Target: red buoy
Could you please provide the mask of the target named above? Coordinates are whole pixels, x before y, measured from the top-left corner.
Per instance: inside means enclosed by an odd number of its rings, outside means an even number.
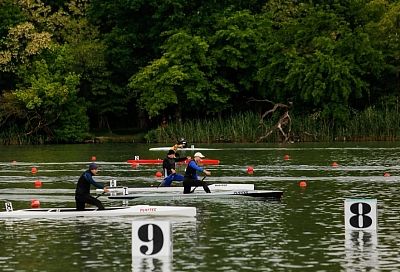
[[[304,188],[305,187],[307,186],[307,182],[305,181],[300,181],[299,184],[299,186]]]
[[[161,178],[162,177],[162,173],[159,171],[157,171],[155,175],[157,178]]]
[[[254,172],[254,168],[252,166],[248,166],[247,171],[248,174],[253,174]]]
[[[40,180],[36,180],[34,183],[35,188],[40,188],[42,186],[42,182]]]
[[[32,199],[34,200],[31,200],[31,208],[40,208],[40,201],[36,199]]]
[[[287,153],[284,157],[284,160],[290,160],[290,157]]]
[[[138,164],[134,162],[132,163],[131,164],[132,169],[133,168],[137,168]]]
[[[386,172],[384,173],[384,177],[390,177],[390,173]]]
[[[36,174],[38,171],[36,167],[32,167],[31,169],[31,173],[34,174]]]
[[[92,156],[91,159],[91,161],[96,161],[97,157],[96,159],[96,156]]]
[[[332,165],[332,167],[338,167],[339,166],[337,162],[333,162]]]

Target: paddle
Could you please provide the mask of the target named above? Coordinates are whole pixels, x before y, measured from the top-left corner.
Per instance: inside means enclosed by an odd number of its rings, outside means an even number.
[[[97,196],[96,197],[97,200],[99,197],[104,195],[106,193],[104,192],[102,193]]]
[[[193,193],[198,186],[197,187],[196,185],[194,189],[189,192],[192,193]],[[204,176],[201,181],[205,181],[203,180],[207,177],[205,176]]]
[[[103,191],[102,193],[96,196],[96,200],[97,199],[101,196],[105,195],[106,191]],[[105,188],[106,188],[106,187],[105,186]]]

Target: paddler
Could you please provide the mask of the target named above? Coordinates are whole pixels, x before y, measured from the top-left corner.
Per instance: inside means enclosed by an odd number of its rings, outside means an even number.
[[[187,146],[187,141],[182,137],[181,137],[174,146],[171,147],[171,150],[174,150],[175,152],[180,148],[186,148]]]
[[[85,210],[85,203],[97,206],[100,211],[105,209],[101,201],[94,197],[90,195],[90,185],[94,185],[97,188],[102,189],[106,192],[110,191],[101,184],[97,182],[93,179],[93,176],[97,175],[98,167],[96,163],[89,163],[89,169],[82,173],[77,183],[75,194],[76,208],[79,212]]]
[[[161,186],[171,186],[173,180],[174,181],[183,181],[184,177],[176,172],[176,162],[180,162],[182,161],[189,160],[192,158],[189,156],[180,158],[176,158],[176,153],[173,149],[169,150],[166,157],[163,161],[163,170],[165,178],[164,179],[160,185]]]
[[[188,194],[191,193],[191,187],[194,186],[202,186],[205,192],[207,193],[211,193],[207,183],[203,180],[199,180],[198,177],[197,172],[201,172],[207,175],[211,175],[211,172],[206,170],[199,166],[198,165],[199,161],[200,163],[202,159],[206,157],[201,153],[197,151],[194,155],[194,160],[191,160],[188,165],[185,172],[184,181],[183,179],[184,194]]]

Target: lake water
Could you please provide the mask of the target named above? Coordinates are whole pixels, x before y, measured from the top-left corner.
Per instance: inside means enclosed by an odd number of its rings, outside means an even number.
[[[221,164],[207,167],[213,174],[205,179],[212,183],[254,183],[257,189],[282,190],[284,195],[281,201],[263,201],[242,199],[196,200],[170,200],[150,199],[129,201],[129,205],[142,204],[195,206],[198,214],[194,220],[171,219],[173,254],[171,260],[131,260],[131,235],[132,221],[136,219],[126,217],[109,219],[83,218],[55,220],[46,219],[12,220],[0,220],[0,271],[279,271],[400,271],[400,224],[399,173],[400,143],[347,143],[341,144],[245,145],[197,145],[221,150],[200,151],[209,158],[221,160]],[[148,151],[151,146],[143,144],[88,144],[83,145],[25,146],[0,146],[0,208],[4,211],[4,201],[12,201],[14,209],[29,208],[32,199],[38,199],[43,207],[74,207],[74,187],[79,176],[94,156],[101,169],[95,180],[108,184],[110,179],[116,179],[118,184],[131,187],[157,185],[159,181],[154,174],[162,169],[155,165],[133,167],[125,161],[139,155],[143,159],[163,158],[166,151]],[[378,231],[345,231],[344,218],[344,199],[377,199]],[[99,197],[106,206],[119,206],[122,202],[109,200],[104,196]],[[34,188],[35,179],[43,182],[42,188]],[[246,171],[250,165],[255,169],[251,176]],[[299,187],[299,181],[306,181],[307,187]],[[32,166],[39,171],[35,174],[31,173]],[[284,160],[286,154],[291,160]],[[332,167],[334,161],[339,167]],[[184,155],[193,155],[190,151]]]

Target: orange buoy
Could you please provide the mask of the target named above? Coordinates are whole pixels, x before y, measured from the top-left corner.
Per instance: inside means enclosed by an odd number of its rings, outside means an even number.
[[[91,161],[96,161],[97,157],[96,159],[96,156],[92,156],[91,159]]]
[[[285,155],[284,156],[284,160],[290,160],[290,156],[287,154]]]
[[[304,188],[305,187],[307,186],[307,182],[305,181],[300,181],[299,184],[299,186]]]
[[[35,188],[40,188],[42,186],[42,182],[40,180],[36,180],[34,183]]]
[[[390,177],[390,173],[386,172],[384,173],[384,177]]]
[[[332,165],[332,167],[338,167],[339,166],[337,162],[333,162]]]
[[[32,167],[31,169],[31,173],[34,174],[36,174],[38,171],[36,167]]]
[[[254,168],[252,166],[248,166],[247,171],[248,174],[253,174],[254,172]]]
[[[162,173],[159,171],[157,171],[155,175],[157,178],[161,178],[162,177]]]
[[[34,200],[31,200],[31,208],[40,208],[40,201],[36,199],[32,199]]]

